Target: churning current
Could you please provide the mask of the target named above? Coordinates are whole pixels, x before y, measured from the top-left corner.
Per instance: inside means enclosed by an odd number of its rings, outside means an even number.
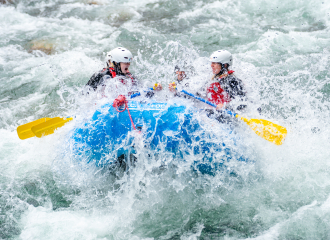
[[[244,1],[238,0],[112,0],[0,0],[0,239],[30,240],[35,239],[64,240],[93,239],[227,239],[330,239],[330,48],[330,2],[322,0],[311,1],[265,0]],[[221,49],[229,51],[233,57],[232,69],[245,86],[248,103],[244,116],[255,119],[265,119],[287,128],[288,133],[283,145],[277,146],[261,138],[242,122],[229,129],[239,136],[239,144],[224,139],[221,124],[201,114],[193,114],[193,120],[202,124],[204,130],[192,139],[190,145],[200,146],[207,140],[215,144],[225,144],[240,155],[248,157],[249,161],[239,161],[234,157],[221,169],[211,174],[204,174],[190,166],[202,156],[195,154],[177,156],[161,150],[155,152],[141,144],[143,136],[135,135],[136,150],[128,160],[129,167],[101,168],[88,163],[87,157],[70,150],[70,134],[89,120],[102,105],[113,102],[116,96],[93,93],[86,93],[85,85],[93,74],[105,67],[106,53],[118,46],[131,50],[133,57],[129,70],[139,81],[145,90],[160,82],[164,89],[155,94],[153,100],[193,107],[188,99],[173,98],[167,86],[176,79],[174,69],[177,64],[185,69],[192,87],[197,87],[213,76],[208,58],[215,51]],[[19,139],[16,130],[18,126],[46,117],[62,117],[73,116],[73,120],[50,135],[40,138]],[[163,136],[171,137],[172,132],[166,131]],[[223,151],[215,156],[221,158]]]

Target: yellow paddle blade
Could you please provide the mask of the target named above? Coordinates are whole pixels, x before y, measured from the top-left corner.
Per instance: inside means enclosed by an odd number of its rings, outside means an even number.
[[[260,119],[249,119],[236,115],[237,118],[239,118],[248,124],[253,131],[258,135],[266,140],[271,142],[277,145],[281,145],[284,141],[285,138],[287,134],[287,130],[283,127],[266,120]]]
[[[22,140],[33,137],[36,135],[32,132],[31,127],[32,129],[32,127],[45,122],[51,119],[52,118],[42,118],[37,120],[36,120],[17,127],[17,131],[18,137]]]
[[[55,117],[45,122],[35,126],[31,128],[32,131],[35,135],[36,136],[40,138],[43,136],[49,135],[53,133],[56,129],[61,127],[67,122],[72,120],[74,118],[65,118]]]

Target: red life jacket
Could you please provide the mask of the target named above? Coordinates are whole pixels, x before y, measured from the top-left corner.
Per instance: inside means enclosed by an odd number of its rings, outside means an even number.
[[[111,73],[112,78],[115,78],[116,77],[116,73],[114,69],[115,68],[110,67],[112,68],[109,68],[109,72]],[[127,76],[130,77],[131,81],[131,82],[133,85],[136,84],[136,81],[130,73],[128,73]],[[119,80],[125,85],[127,83],[125,79],[120,78]]]
[[[116,73],[114,69],[115,68],[109,68],[109,72],[111,73],[113,79],[114,78],[116,77]]]
[[[231,99],[230,98],[227,92],[223,89],[218,81],[211,83],[209,87],[207,89],[207,95],[208,101],[209,101],[217,105],[220,103],[222,104],[230,102]],[[222,74],[222,75],[216,79],[220,79],[219,80],[226,77],[234,72],[234,71],[231,70],[227,72],[229,73]]]

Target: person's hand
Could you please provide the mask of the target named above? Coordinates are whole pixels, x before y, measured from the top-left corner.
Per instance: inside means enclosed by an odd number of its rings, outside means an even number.
[[[177,76],[177,80],[181,81],[182,80],[186,77],[186,75],[184,71],[176,71]]]
[[[153,87],[153,90],[158,91],[162,90],[162,85],[159,83],[155,83]]]
[[[223,108],[224,104],[220,103],[216,106],[216,110],[221,110]]]
[[[169,83],[169,90],[172,92],[176,92],[176,87],[177,89],[176,84],[175,82],[171,82],[173,83]]]

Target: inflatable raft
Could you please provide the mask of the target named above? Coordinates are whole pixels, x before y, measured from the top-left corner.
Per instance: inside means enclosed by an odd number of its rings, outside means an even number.
[[[95,112],[91,120],[79,127],[75,129],[71,138],[71,145],[76,156],[79,156],[90,164],[94,164],[98,167],[102,167],[116,163],[117,158],[123,155],[133,154],[142,148],[137,149],[135,140],[138,133],[140,143],[139,146],[155,154],[169,154],[180,161],[194,157],[193,168],[203,173],[213,173],[223,166],[223,164],[233,159],[241,161],[247,161],[240,153],[243,146],[239,144],[240,140],[238,136],[226,125],[222,125],[217,122],[217,134],[215,134],[211,127],[198,117],[200,113],[197,109],[182,105],[153,102],[147,102],[129,101],[127,106],[115,107],[110,104],[105,105]]]

